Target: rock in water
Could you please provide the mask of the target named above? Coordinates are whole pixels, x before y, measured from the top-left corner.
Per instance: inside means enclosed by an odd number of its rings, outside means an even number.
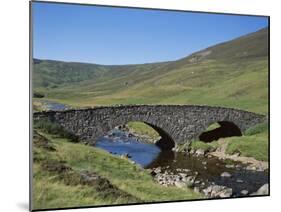
[[[198,156],[204,156],[205,155],[205,151],[203,149],[200,149],[196,150],[195,154]]]
[[[243,190],[239,192],[243,195],[247,195],[249,192],[247,190]]]
[[[221,175],[221,177],[231,177],[231,174],[227,172],[223,172]]]
[[[224,189],[224,190],[220,192],[219,197],[223,198],[230,197],[231,197],[232,193],[232,189],[231,188],[228,188]]]
[[[224,166],[227,168],[234,168],[236,166],[232,164],[228,164]]]
[[[252,195],[268,195],[269,184],[268,186],[268,184],[264,184],[264,185],[260,187],[257,191],[251,194]]]
[[[232,189],[230,188],[228,188],[224,186],[214,185],[212,185],[203,190],[203,193],[207,196],[213,198],[214,198],[221,197],[219,198],[231,197],[232,195]]]

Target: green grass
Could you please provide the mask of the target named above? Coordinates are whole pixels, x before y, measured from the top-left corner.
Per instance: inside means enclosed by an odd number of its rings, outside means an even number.
[[[208,128],[204,131],[206,132],[211,131],[217,128],[221,127],[219,123],[218,125],[217,121],[216,123],[214,123],[207,127]]]
[[[268,122],[264,122],[259,124],[258,124],[253,127],[250,128],[246,130],[245,135],[251,136],[249,135],[263,134],[268,133]]]
[[[152,128],[146,124],[142,122],[130,122],[127,124],[129,128],[136,132],[137,134],[142,135],[146,135],[153,139],[157,139],[159,136],[159,134]]]
[[[236,137],[222,138],[227,144],[226,153],[231,155],[239,152],[242,156],[255,158],[257,160],[264,161],[268,161],[268,123],[264,122],[246,130],[245,134],[240,137]],[[205,151],[212,151],[216,150],[219,146],[218,141],[214,141],[209,143],[206,143],[202,141],[193,141],[190,146],[193,150],[203,149]],[[212,125],[207,130],[213,129],[217,125]],[[185,147],[181,147],[182,150]]]
[[[91,205],[123,204],[136,202],[152,202],[159,201],[182,200],[203,198],[202,196],[187,188],[183,189],[172,187],[167,188],[155,183],[147,171],[136,165],[132,164],[129,160],[114,156],[102,150],[92,147],[77,143],[72,143],[67,139],[40,131],[41,135],[48,139],[50,145],[54,146],[55,151],[49,151],[34,145],[34,164],[33,191],[34,209],[65,207],[75,207]],[[114,196],[97,191],[93,187],[85,185],[73,184],[68,185],[56,174],[48,172],[43,168],[41,163],[55,161],[62,161],[70,167],[76,172],[84,170],[93,171],[97,173],[101,176],[107,179],[122,192],[130,196],[122,195]]]
[[[218,142],[216,141],[212,141],[214,142],[207,143],[200,141],[193,141],[191,144],[191,149],[195,150],[202,149],[205,151],[214,151],[218,146]]]
[[[55,134],[61,137],[63,137],[69,139],[69,141],[74,142],[78,142],[78,137],[73,134],[72,134],[67,131],[62,127],[58,124],[50,121],[46,119],[47,120],[42,119],[40,120],[35,120],[34,123],[34,128],[39,129],[51,134]]]
[[[245,135],[241,137],[235,137],[227,138],[228,144],[227,148],[226,153],[230,154],[234,154],[236,152],[240,152],[242,156],[251,157],[252,157],[258,160],[264,161],[268,161],[269,154],[268,153],[268,141],[268,123],[264,123],[257,125],[254,127],[247,130]]]
[[[255,112],[266,114],[268,110],[268,80],[267,58],[261,58],[236,61],[236,63],[230,63],[227,61],[207,61],[197,64],[188,64],[180,68],[164,73],[158,69],[150,71],[144,79],[142,72],[137,72],[134,77],[134,82],[127,87],[122,84],[125,82],[130,81],[131,75],[119,77],[117,75],[115,80],[111,80],[104,82],[91,82],[85,81],[53,89],[39,88],[34,88],[39,92],[46,94],[45,99],[67,104],[74,107],[102,105],[129,104],[199,104],[215,106],[221,106],[238,108]]]
[[[252,157],[258,160],[264,161],[268,161],[268,140],[266,136],[262,136],[256,135],[258,136],[248,136],[238,137],[228,138],[229,143],[226,152],[229,154],[233,154],[236,152],[240,152],[242,156],[251,157]]]
[[[267,114],[268,110],[268,77],[267,30],[265,29],[253,34],[219,45],[210,48],[211,52],[207,57],[202,57],[198,62],[190,62],[190,60],[200,54],[199,52],[177,61],[159,63],[132,65],[110,66],[105,66],[93,64],[73,63],[68,63],[56,61],[36,61],[34,68],[34,87],[36,92],[44,95],[44,99],[52,100],[75,107],[102,105],[129,104],[200,104],[214,106],[218,106],[233,107],[260,113]]]

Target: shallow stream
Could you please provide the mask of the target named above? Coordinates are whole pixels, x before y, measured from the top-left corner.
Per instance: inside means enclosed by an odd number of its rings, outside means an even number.
[[[116,130],[108,136],[102,137],[97,141],[96,146],[105,150],[113,154],[119,155],[128,154],[131,160],[139,164],[143,167],[152,169],[160,166],[162,171],[166,171],[170,173],[178,174],[184,170],[190,170],[190,172],[197,174],[197,178],[200,183],[199,187],[203,185],[208,185],[213,184],[226,186],[233,189],[233,196],[240,196],[241,190],[246,190],[250,193],[257,191],[260,187],[268,182],[268,171],[259,171],[247,170],[245,164],[229,161],[220,160],[214,157],[209,158],[207,157],[200,157],[172,151],[162,151],[154,144],[143,143],[135,139],[124,136],[122,131]],[[228,172],[232,177],[221,177],[222,172]]]

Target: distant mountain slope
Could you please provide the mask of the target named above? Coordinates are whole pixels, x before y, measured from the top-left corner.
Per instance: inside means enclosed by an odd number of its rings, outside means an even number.
[[[107,69],[100,65],[93,64],[79,63],[71,63],[58,61],[46,60],[41,60],[35,59],[34,62],[33,81],[35,87],[54,87],[61,86],[66,84],[79,82],[85,80],[99,77],[107,71]]]
[[[218,105],[232,107],[236,107],[252,111],[267,113],[268,73],[268,28],[255,32],[224,43],[213,46],[176,61],[146,64],[109,66],[93,64],[77,63],[69,63],[57,61],[43,60],[34,60],[34,66],[33,79],[35,91],[44,93],[46,98],[76,106],[88,106],[110,104],[188,104],[199,104]]]
[[[207,51],[211,51],[211,53],[205,58],[212,59],[219,59],[226,58],[224,59],[235,58],[245,58],[258,57],[267,56],[268,54],[268,28],[265,28],[258,31],[238,38],[231,41],[220,44],[206,49]]]
[[[221,43],[217,45],[210,47],[194,53],[186,57],[181,59],[174,62],[177,65],[189,63],[199,62],[203,60],[210,59],[222,60],[239,59],[245,59],[250,58],[268,56],[268,28],[264,28],[258,31],[248,34],[227,42]]]

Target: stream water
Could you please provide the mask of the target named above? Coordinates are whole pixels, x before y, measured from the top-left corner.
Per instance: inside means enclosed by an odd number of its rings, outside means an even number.
[[[38,100],[38,99],[35,101],[42,103],[42,108],[45,110],[50,111],[48,110],[57,111],[63,111],[69,109],[70,109],[70,107],[64,104],[55,102],[48,100]]]
[[[246,190],[250,193],[257,191],[260,187],[268,182],[268,171],[259,171],[247,170],[245,169],[246,165],[241,163],[226,161],[213,157],[209,158],[205,157],[199,157],[171,151],[161,151],[155,144],[142,143],[133,138],[129,138],[123,135],[124,132],[116,130],[110,134],[114,136],[108,136],[102,137],[97,141],[96,146],[105,150],[113,154],[120,155],[127,154],[130,156],[130,160],[134,161],[145,168],[152,168],[161,167],[162,170],[178,174],[181,170],[185,169],[197,174],[197,178],[200,182],[200,184],[208,185],[213,184],[225,186],[232,188],[233,196],[240,196],[241,190]],[[231,177],[221,177],[222,172],[227,172],[231,174]]]

